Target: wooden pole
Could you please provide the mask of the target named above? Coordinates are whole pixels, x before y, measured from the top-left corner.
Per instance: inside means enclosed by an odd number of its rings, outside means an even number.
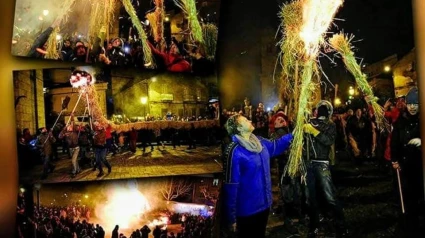
[[[402,210],[403,215],[405,212],[403,197],[403,195],[400,175],[399,169],[396,169],[398,181],[399,190],[400,198],[400,199]]]

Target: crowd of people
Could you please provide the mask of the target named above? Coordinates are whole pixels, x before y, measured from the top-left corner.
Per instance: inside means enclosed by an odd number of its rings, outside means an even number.
[[[311,112],[311,117],[303,127],[304,139],[300,169],[294,177],[284,173],[289,167],[288,163],[290,155],[288,148],[292,141],[292,133],[295,126],[282,107],[275,110],[265,110],[262,102],[255,109],[246,97],[244,107],[239,110],[223,111],[222,117],[226,118],[226,128],[229,136],[225,156],[225,183],[223,189],[224,197],[225,222],[228,234],[237,232],[241,238],[253,233],[257,237],[265,237],[265,230],[270,210],[279,214],[285,223],[285,228],[291,233],[299,233],[293,226],[293,221],[308,221],[309,237],[317,237],[322,228],[320,224],[321,217],[330,217],[334,224],[334,230],[338,238],[349,235],[343,210],[336,195],[336,189],[332,180],[332,166],[336,164],[336,151],[347,152],[354,166],[375,164],[393,171],[395,181],[397,181],[397,173],[401,174],[401,183],[406,206],[407,230],[411,235],[418,234],[420,213],[423,209],[423,193],[421,155],[421,142],[419,131],[418,90],[414,86],[406,95],[395,100],[389,100],[383,105],[387,124],[379,125],[370,104],[365,100],[363,107],[339,109],[335,111],[330,102],[322,100]],[[278,173],[279,201],[274,203],[271,198],[271,187],[270,166],[276,166]],[[397,195],[399,187],[395,182],[394,190]],[[251,178],[257,178],[254,182]]]
[[[116,225],[112,231],[105,231],[101,224],[90,223],[91,218],[96,216],[90,212],[92,209],[86,206],[75,204],[65,207],[53,206],[42,206],[44,205],[35,206],[32,211],[27,210],[27,206],[22,191],[18,197],[16,232],[18,238],[27,238],[31,237],[44,238],[103,238],[107,237],[116,238],[146,238],[150,237],[159,238],[207,238],[211,237],[213,225],[213,221],[212,217],[197,215],[192,215],[188,213],[174,213],[166,210],[166,213],[169,218],[167,224],[152,226],[145,225],[126,234],[120,231],[119,225]],[[177,224],[179,228],[169,231],[166,226],[172,224]],[[110,232],[111,235],[106,235]]]
[[[186,146],[188,150],[196,149],[197,146],[212,146],[217,144],[220,139],[219,128],[195,128],[193,125],[188,129],[183,128],[179,129],[172,128],[164,129],[141,129],[137,130],[134,128],[127,132],[117,132],[113,130],[110,124],[103,126],[96,122],[93,123],[93,128],[88,124],[77,124],[73,118],[67,126],[60,123],[56,124],[55,128],[49,129],[45,127],[39,129],[37,135],[32,135],[27,128],[18,133],[19,148],[18,153],[19,164],[22,172],[32,168],[39,163],[43,164],[43,170],[42,179],[45,179],[55,168],[55,161],[66,157],[71,159],[72,168],[69,176],[74,177],[86,167],[90,168],[94,171],[99,170],[98,177],[104,176],[103,165],[107,168],[109,174],[112,170],[112,166],[105,157],[109,154],[121,154],[128,151],[135,153],[139,147],[145,153],[150,147],[150,151],[156,150],[165,150],[170,147],[174,149]],[[191,118],[187,121],[198,120],[205,120],[202,118]],[[112,120],[115,124],[120,122]]]
[[[164,39],[156,43],[151,35],[147,43],[152,51],[153,62],[144,62],[144,56],[143,45],[140,39],[126,38],[116,37],[104,42],[98,36],[96,41],[91,44],[80,35],[76,35],[64,39],[55,47],[61,61],[79,62],[102,65],[106,67],[134,67],[144,69],[150,69],[154,64],[156,70],[180,73],[192,73],[199,76],[205,76],[214,74],[215,61],[206,55],[205,49],[202,44],[191,43],[184,40],[180,41],[173,37],[166,41]],[[54,30],[60,23],[60,21],[55,21],[37,37],[28,52],[26,56],[36,58],[45,58],[48,53],[47,44],[47,40]]]

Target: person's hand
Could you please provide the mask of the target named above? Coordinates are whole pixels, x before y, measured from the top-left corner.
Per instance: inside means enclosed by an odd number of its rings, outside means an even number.
[[[415,139],[411,139],[408,143],[409,145],[413,145],[417,147],[420,147],[421,145],[421,139],[419,138],[413,138]]]
[[[383,109],[388,109],[388,107],[392,105],[391,99],[388,99],[385,103],[383,107],[385,108]]]
[[[392,166],[394,169],[401,170],[401,168],[398,162],[392,162]]]
[[[313,134],[311,135],[316,136],[321,132],[312,126],[312,125],[308,123],[309,124],[305,124],[303,127],[303,131],[308,134]]]

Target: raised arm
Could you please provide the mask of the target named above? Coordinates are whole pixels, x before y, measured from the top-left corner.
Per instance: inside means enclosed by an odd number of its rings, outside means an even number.
[[[274,157],[279,155],[286,151],[289,147],[292,141],[293,137],[292,133],[289,133],[275,140],[273,140],[263,139],[263,143],[266,147],[269,152],[271,157]]]

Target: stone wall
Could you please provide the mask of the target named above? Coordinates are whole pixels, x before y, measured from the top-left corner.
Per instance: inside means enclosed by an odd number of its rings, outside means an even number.
[[[140,74],[131,78],[119,76],[113,76],[112,81],[112,92],[115,110],[115,114],[124,114],[128,117],[142,116],[148,113],[153,116],[158,117],[163,117],[169,111],[180,116],[196,116],[205,115],[204,111],[209,98],[209,90],[204,82],[190,75],[164,73],[153,76],[151,75],[148,76]],[[144,106],[141,102],[141,97],[147,97],[147,102]]]
[[[17,130],[21,131],[25,128],[29,128],[31,134],[35,134],[38,128],[45,126],[44,111],[43,75],[41,70],[35,70],[35,77],[31,77],[31,70],[26,70],[24,71],[14,71],[14,92],[15,100],[20,97],[19,101],[15,108],[15,114],[16,120]]]
[[[49,93],[51,97],[52,109],[53,114],[58,114],[62,109],[62,103],[66,96],[70,96],[70,101],[67,108],[64,110],[63,115],[69,115],[74,108],[78,100],[79,94],[78,89],[70,87],[61,88],[51,89]],[[98,97],[100,108],[106,117],[106,95],[107,83],[96,83],[95,85]],[[75,109],[74,116],[83,116],[85,111],[86,103],[86,97],[81,97],[80,101]]]
[[[416,64],[415,51],[413,50],[400,59],[393,67],[393,76],[394,88],[396,97],[405,96],[411,87],[417,85]]]
[[[37,109],[36,107],[37,113],[38,128],[42,127],[46,126],[45,113],[45,103],[44,92],[43,87],[44,89],[43,78],[43,71],[41,70],[36,70],[36,91],[37,97],[36,95],[37,105]]]

